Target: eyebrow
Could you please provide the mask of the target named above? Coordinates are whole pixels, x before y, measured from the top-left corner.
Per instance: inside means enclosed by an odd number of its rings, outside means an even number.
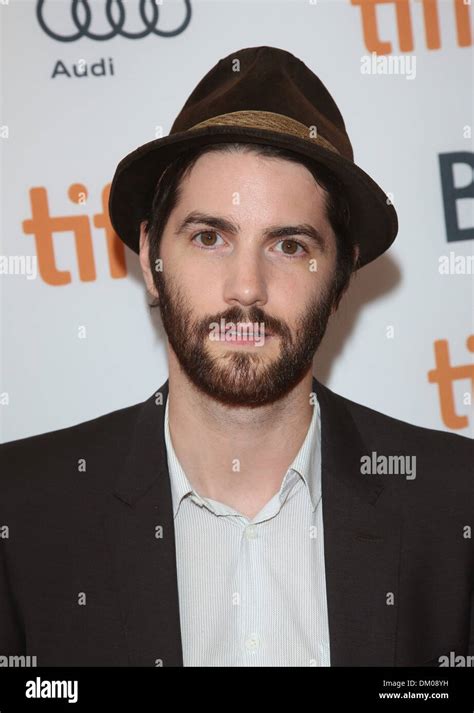
[[[184,231],[188,226],[199,224],[205,224],[211,227],[236,236],[240,230],[240,226],[232,220],[219,216],[215,216],[196,211],[192,211],[180,223],[174,234],[178,235]],[[272,226],[264,231],[264,238],[283,238],[298,235],[305,236],[311,239],[319,248],[324,254],[327,249],[326,241],[320,231],[316,229],[313,225],[306,223],[291,226]]]

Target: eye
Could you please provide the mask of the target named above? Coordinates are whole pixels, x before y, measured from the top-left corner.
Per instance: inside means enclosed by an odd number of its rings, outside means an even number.
[[[201,245],[197,245],[202,249],[208,248],[212,249],[212,248],[216,247],[216,243],[215,238],[217,236],[221,237],[216,231],[212,230],[205,230],[197,233],[193,235],[192,240],[193,241],[200,236],[205,236],[201,240]]]
[[[285,256],[290,257],[298,257],[302,254],[308,252],[306,246],[302,243],[296,240],[292,239],[285,239],[278,242],[286,249],[289,248],[289,252],[285,252],[284,250],[277,250],[277,252],[282,252]],[[298,253],[294,251],[294,246],[303,249]]]

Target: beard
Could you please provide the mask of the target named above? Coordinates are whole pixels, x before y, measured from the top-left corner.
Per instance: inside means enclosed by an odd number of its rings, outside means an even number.
[[[185,374],[201,392],[225,405],[236,407],[258,407],[273,403],[286,395],[299,383],[312,367],[312,360],[324,336],[334,300],[332,286],[312,301],[299,319],[293,334],[285,323],[267,315],[256,305],[245,311],[236,305],[225,312],[198,318],[193,317],[192,310],[178,286],[161,272],[155,272],[155,284],[159,293],[159,307],[164,328],[181,367]],[[231,349],[231,341],[228,347],[217,354],[212,354],[209,349],[210,343],[209,335],[211,323],[220,323],[221,318],[227,322],[264,323],[266,331],[278,337],[279,356],[272,358],[244,348]]]

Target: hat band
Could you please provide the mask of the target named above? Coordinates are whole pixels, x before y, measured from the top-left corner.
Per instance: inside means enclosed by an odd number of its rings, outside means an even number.
[[[190,127],[189,131],[207,126],[224,125],[244,127],[271,130],[287,134],[313,142],[327,149],[340,155],[340,152],[326,139],[316,132],[316,136],[311,136],[313,127],[308,127],[294,119],[278,113],[264,111],[242,110],[223,114],[212,117]]]

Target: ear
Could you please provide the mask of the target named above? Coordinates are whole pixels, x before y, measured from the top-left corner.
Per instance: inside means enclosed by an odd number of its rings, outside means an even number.
[[[149,260],[149,243],[148,234],[146,227],[147,222],[145,220],[140,223],[139,254],[139,259],[147,290],[154,298],[159,298],[159,295],[153,280],[153,276]]]

